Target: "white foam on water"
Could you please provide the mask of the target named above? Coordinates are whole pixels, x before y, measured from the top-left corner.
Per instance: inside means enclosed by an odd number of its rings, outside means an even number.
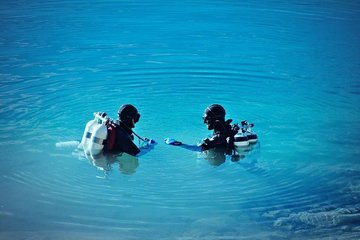
[[[75,148],[79,146],[80,142],[78,141],[66,141],[62,142],[57,142],[55,145],[56,147],[61,148],[75,147]]]

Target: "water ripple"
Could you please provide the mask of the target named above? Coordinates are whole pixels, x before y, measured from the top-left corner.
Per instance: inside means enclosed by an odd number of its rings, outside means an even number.
[[[272,1],[259,5],[234,1],[204,1],[152,2],[78,2],[6,2],[0,10],[3,34],[0,38],[0,124],[0,147],[2,151],[0,182],[2,193],[0,238],[17,239],[9,232],[61,229],[87,232],[92,230],[117,233],[115,238],[138,239],[153,237],[159,239],[177,238],[182,239],[294,239],[313,238],[326,239],[330,236],[355,239],[360,237],[360,186],[358,156],[359,108],[358,59],[356,26],[358,22],[359,4],[329,1],[325,3]],[[119,163],[97,162],[86,159],[76,147],[85,125],[95,111],[104,111],[114,117],[122,103],[134,103],[141,113],[141,120],[135,130],[142,135],[150,135],[160,142],[154,150],[140,157],[127,170]],[[165,145],[160,141],[169,135],[194,144],[208,134],[201,118],[205,107],[214,102],[225,105],[228,117],[237,122],[246,119],[254,123],[262,145],[243,153],[238,162],[226,158],[216,161],[205,155]],[[58,239],[69,238],[63,232]]]

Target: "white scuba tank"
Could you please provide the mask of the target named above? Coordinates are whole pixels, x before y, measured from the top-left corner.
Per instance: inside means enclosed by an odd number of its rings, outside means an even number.
[[[107,120],[106,115],[105,113],[94,113],[95,118],[87,123],[84,130],[83,137],[81,141],[81,145],[86,155],[87,154],[95,155],[100,154],[104,146],[104,140],[106,140],[107,136],[107,127],[105,124]]]
[[[250,144],[249,143],[247,136],[242,132],[242,129],[240,129],[236,135],[234,137],[234,146],[237,147],[246,147]]]
[[[245,135],[247,136],[249,143],[254,144],[252,143],[256,143],[258,139],[257,134],[256,134],[252,131],[252,127],[255,125],[252,124],[247,124],[246,127]]]
[[[86,153],[90,153],[88,151],[91,138],[93,129],[96,124],[98,124],[96,115],[95,114],[95,119],[91,120],[86,124],[85,128],[81,142],[81,146]]]
[[[88,153],[92,155],[97,155],[101,153],[104,147],[105,140],[107,139],[107,128],[104,122],[104,125],[100,119],[99,119],[97,123],[92,130],[92,134],[90,142],[88,148]]]

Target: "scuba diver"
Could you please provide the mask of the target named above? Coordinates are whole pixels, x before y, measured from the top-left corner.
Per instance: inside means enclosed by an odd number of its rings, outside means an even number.
[[[148,152],[153,149],[156,143],[153,139],[142,138],[132,130],[141,117],[138,111],[132,104],[123,104],[118,111],[118,120],[113,120],[107,116],[105,112],[100,112],[94,113],[95,118],[87,123],[85,129],[80,145],[80,148],[84,149],[85,156],[93,165],[106,171],[109,171],[113,163],[119,163],[119,170],[124,173],[128,174],[134,172],[138,165],[138,157]],[[139,140],[139,147],[134,142],[134,134]]]
[[[115,139],[115,143],[112,151],[117,152],[124,152],[129,154],[135,156],[140,153],[140,149],[133,143],[134,138],[132,129],[136,126],[134,125],[140,120],[140,115],[137,110],[133,105],[129,104],[125,104],[120,107],[118,113],[118,120],[114,123],[116,135]]]
[[[207,130],[213,130],[213,135],[209,138],[205,138],[200,144],[196,145],[192,145],[184,144],[181,142],[171,138],[166,138],[165,141],[166,144],[179,146],[189,150],[202,152],[210,150],[213,152],[213,150],[219,151],[223,153],[223,155],[232,155],[234,148],[234,137],[237,133],[239,129],[231,125],[232,119],[225,120],[226,113],[224,108],[218,104],[212,104],[205,109],[203,117],[203,121],[207,126]]]
[[[133,105],[129,104],[124,104],[119,108],[118,113],[118,120],[112,124],[115,130],[115,142],[113,147],[111,150],[112,153],[118,153],[120,152],[129,154],[133,156],[139,156],[144,154],[148,152],[153,148],[156,143],[155,140],[147,138],[142,138],[132,130],[135,126],[135,124],[140,120],[140,115],[137,110]],[[134,134],[139,140],[139,147],[133,142],[134,138]],[[143,142],[140,146],[140,139]]]
[[[225,117],[226,113],[225,110],[221,105],[217,104],[212,104],[206,108],[203,117],[204,124],[208,125],[207,126],[208,130],[213,130],[213,134],[212,134],[211,138],[207,138],[203,140],[203,141],[200,145],[202,151],[218,147],[225,148],[227,152],[231,153],[234,146],[234,137],[238,130],[239,129],[235,129],[231,126],[232,118],[225,121]]]
[[[241,121],[241,124],[232,124],[232,119],[225,120],[226,111],[220,104],[213,104],[205,108],[203,116],[203,123],[206,124],[208,130],[213,130],[212,134],[209,138],[205,138],[199,145],[193,145],[185,144],[172,138],[165,138],[165,144],[179,146],[186,149],[198,152],[202,152],[205,153],[205,159],[209,161],[210,164],[218,166],[225,162],[226,158],[226,155],[231,155],[231,160],[235,162],[245,157],[245,154],[255,146],[257,142],[257,135],[251,130],[254,124],[250,124],[246,121]]]
[[[231,125],[232,119],[225,120],[226,111],[221,105],[217,104],[212,104],[205,109],[203,116],[203,123],[206,124],[208,130],[213,130],[211,137],[203,139],[200,144],[196,145],[192,145],[184,144],[181,142],[171,138],[166,138],[165,141],[166,144],[179,146],[186,149],[199,152],[203,152],[205,155],[204,157],[211,165],[218,166],[224,163],[226,159],[226,155],[231,155],[232,161],[238,161],[240,157],[235,150],[234,139],[235,136],[238,132],[239,128],[237,124]]]
[[[103,112],[94,113],[95,118],[87,123],[84,132],[80,145],[86,154],[96,156],[100,154],[116,153],[126,153],[135,156],[139,156],[140,151],[143,154],[147,151],[141,151],[140,148],[149,151],[156,142],[151,139],[144,139],[139,136],[132,130],[140,119],[140,115],[135,107],[129,103],[121,106],[118,112],[118,120],[115,121],[110,118]],[[138,147],[133,141],[135,136],[144,143]]]

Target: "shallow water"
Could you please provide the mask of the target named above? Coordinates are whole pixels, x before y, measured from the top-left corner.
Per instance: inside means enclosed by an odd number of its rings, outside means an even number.
[[[304,2],[269,1],[265,3],[229,1],[185,1],[179,2],[155,1],[5,1],[0,8],[0,124],[0,149],[2,153],[0,173],[0,239],[259,239],[355,239],[360,237],[360,165],[359,161],[360,105],[359,59],[360,5],[355,1],[340,3],[336,1]],[[104,111],[114,118],[122,103],[133,103],[142,115],[135,129],[139,135],[155,139],[159,144],[137,159],[122,159],[110,166],[101,161],[91,162],[76,148],[76,141],[80,140],[85,125],[95,111]],[[203,111],[210,103],[220,103],[227,109],[227,117],[237,122],[245,119],[254,123],[260,142],[239,161],[215,162],[206,155],[163,144],[164,137],[172,137],[193,145],[209,134],[201,119]]]

